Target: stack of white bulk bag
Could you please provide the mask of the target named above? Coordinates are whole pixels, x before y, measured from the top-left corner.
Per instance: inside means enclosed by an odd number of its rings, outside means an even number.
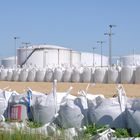
[[[12,70],[9,69],[7,73],[6,81],[7,80],[8,81],[12,81],[13,74],[13,70],[11,69]]]
[[[27,81],[28,73],[28,69],[24,69],[20,71],[19,80],[19,81],[23,82]]]
[[[57,82],[61,82],[63,74],[63,72],[61,68],[55,68],[54,70],[53,79],[59,81]]]
[[[77,105],[75,105],[73,100],[71,100],[67,99],[64,104],[63,103],[60,107],[60,109],[58,113],[59,114],[57,118],[58,124],[59,122],[59,126],[61,126],[61,127],[66,129],[69,128],[74,128],[72,127],[76,128],[80,128],[82,124],[83,116],[80,109]]]
[[[103,125],[108,125],[112,128],[123,128],[127,127],[125,125],[125,112],[124,114],[125,109],[122,109],[123,107],[118,99],[118,98],[103,99],[99,98],[101,99],[97,101],[95,106],[90,106],[89,111],[90,116],[89,118],[91,122],[96,124],[100,126]]]
[[[35,80],[36,74],[36,70],[35,69],[31,69],[28,73],[27,81],[32,82],[36,81]]]
[[[121,74],[121,83],[125,84],[130,83],[134,83],[134,71],[132,67],[122,67]]]
[[[107,70],[104,68],[99,68],[101,69],[96,69],[94,73],[94,82],[97,83],[107,83]]]
[[[12,80],[14,81],[18,81],[19,80],[20,70],[19,69],[15,69],[14,71],[13,69],[13,75]]]
[[[137,67],[135,73],[135,83],[138,84],[140,83],[140,67]]]
[[[42,124],[46,124],[52,121],[54,117],[57,110],[56,111],[55,100],[53,94],[54,93],[50,93],[52,94],[46,95],[46,97],[42,96],[37,97],[36,100],[35,104],[32,106],[33,110],[34,121]]]
[[[79,70],[78,69],[74,69],[72,73],[72,77],[71,78],[72,82],[80,82],[80,75],[81,75]]]
[[[39,82],[43,82],[44,80],[46,71],[42,69],[43,70],[38,69],[40,70],[37,70],[36,75],[36,81]]]
[[[138,134],[140,131],[140,99],[134,99],[130,101],[132,102],[131,104],[128,108],[127,106],[126,112],[127,116],[127,128],[130,129],[131,129],[131,133],[134,134]]]
[[[70,82],[71,80],[72,71],[71,68],[68,68],[67,70],[66,68],[63,74],[63,82]]]
[[[7,69],[1,69],[0,76],[0,80],[2,81],[6,80],[7,74]]]
[[[120,72],[114,68],[110,68],[108,71],[108,83],[114,84],[115,83],[119,83],[120,81]]]
[[[91,69],[87,68],[84,68],[83,72],[81,76],[82,76],[82,82],[87,83],[91,81]]]
[[[49,68],[46,70],[45,79],[43,79],[47,82],[52,82],[53,80],[53,70]]]

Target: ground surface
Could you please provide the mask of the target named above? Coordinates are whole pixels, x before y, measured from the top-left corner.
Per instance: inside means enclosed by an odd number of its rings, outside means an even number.
[[[14,82],[0,81],[0,89],[4,89],[5,88],[14,90],[20,93],[24,93],[28,88],[32,88],[30,89],[41,92],[48,93],[51,91],[52,87],[52,83],[40,82]],[[116,90],[117,84],[99,84],[93,85],[95,84],[90,84],[89,88],[88,89],[88,93],[95,94],[102,94],[106,96],[107,97],[112,97],[115,93],[116,95]],[[71,85],[73,87],[72,94],[76,95],[78,90],[86,90],[88,83],[57,83],[57,91],[63,92],[61,91],[67,91]],[[124,86],[127,96],[132,97],[140,97],[140,84],[126,84],[122,85]]]

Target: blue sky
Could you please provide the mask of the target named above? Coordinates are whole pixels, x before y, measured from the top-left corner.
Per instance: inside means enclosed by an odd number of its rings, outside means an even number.
[[[99,40],[103,40],[107,42],[103,46],[103,53],[108,56],[108,36],[105,36],[104,33],[109,31],[108,24],[114,24],[118,26],[113,29],[114,35],[112,40],[113,44],[113,55],[124,55],[132,53],[134,47],[136,53],[140,53],[140,0],[0,0],[0,57],[2,57],[14,55],[14,36],[19,36],[18,45],[20,47],[22,42],[30,42],[33,44],[50,44],[59,45],[65,47],[71,48],[78,51],[86,51],[91,52],[93,47],[97,47],[96,52],[99,53],[100,49],[96,42]]]

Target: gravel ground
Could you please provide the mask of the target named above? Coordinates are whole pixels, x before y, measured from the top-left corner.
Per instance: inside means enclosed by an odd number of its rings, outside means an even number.
[[[0,81],[0,89],[4,89],[5,88],[9,89],[14,90],[20,93],[24,93],[28,88],[31,88],[33,90],[45,93],[49,93],[51,91],[52,87],[52,83],[42,82],[14,82]],[[112,97],[115,93],[116,95],[116,90],[117,84],[90,84],[88,89],[88,93],[95,94],[102,94],[106,96],[107,97]],[[86,88],[88,85],[88,83],[57,83],[57,91],[63,92],[61,91],[67,91],[71,85],[73,87],[72,94],[75,95],[77,94],[78,90],[86,90]],[[140,97],[140,84],[123,84],[124,88],[128,97]]]

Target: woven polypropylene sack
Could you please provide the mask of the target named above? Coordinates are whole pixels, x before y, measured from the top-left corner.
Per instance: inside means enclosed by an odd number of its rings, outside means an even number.
[[[36,81],[35,80],[36,75],[36,71],[37,70],[33,69],[29,71],[28,74],[27,81],[32,82]]]
[[[115,83],[119,83],[120,81],[120,72],[118,70],[114,69],[109,69],[108,72],[108,83],[112,83],[111,84]]]
[[[103,68],[99,69],[96,69],[94,73],[94,82],[97,83],[107,83],[107,70]]]
[[[52,69],[48,69],[46,70],[45,79],[43,79],[47,82],[52,82],[53,80],[53,70]]]
[[[59,81],[57,82],[61,82],[62,81],[63,73],[61,69],[59,68],[55,68],[53,76],[53,79]]]
[[[69,67],[69,69],[66,69],[63,74],[63,82],[70,82],[71,80],[72,71]]]
[[[43,82],[44,80],[46,71],[44,70],[38,70],[36,73],[36,81],[39,82]]]
[[[121,83],[125,84],[130,83],[134,83],[134,71],[132,67],[123,67],[121,71]]]
[[[91,69],[87,68],[86,67],[83,71],[82,76],[82,82],[87,83],[89,83],[91,80]]]
[[[7,74],[7,69],[2,69],[0,73],[0,80],[2,81],[6,80]]]
[[[71,78],[72,82],[80,82],[80,77],[81,79],[80,75],[81,77],[80,71],[78,69],[74,69],[72,73],[72,78],[71,76],[72,80]]]
[[[27,81],[28,74],[28,70],[25,69],[20,71],[19,80],[20,81],[24,82]]]

